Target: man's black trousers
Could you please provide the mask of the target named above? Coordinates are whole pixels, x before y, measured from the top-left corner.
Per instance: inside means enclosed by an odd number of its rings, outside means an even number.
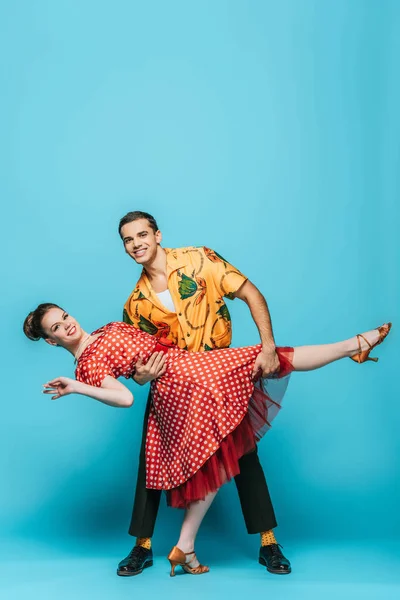
[[[256,450],[244,456],[239,460],[240,472],[235,478],[243,515],[248,533],[258,533],[272,529],[277,525],[269,492],[264,473]],[[152,537],[159,507],[161,490],[146,489],[146,475],[145,454],[146,436],[148,416],[151,404],[151,395],[149,394],[144,420],[142,441],[134,503],[131,522],[129,529],[130,535],[141,537]]]

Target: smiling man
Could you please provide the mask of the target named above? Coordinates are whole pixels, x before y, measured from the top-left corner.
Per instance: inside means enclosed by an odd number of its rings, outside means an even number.
[[[189,247],[170,249],[161,247],[162,235],[153,216],[145,212],[135,211],[127,214],[120,220],[119,231],[126,253],[143,268],[140,278],[124,306],[124,320],[157,337],[168,338],[180,347],[192,351],[204,351],[228,347],[231,342],[231,320],[224,298],[239,298],[247,304],[260,335],[262,350],[255,363],[253,376],[267,376],[276,372],[279,366],[268,307],[263,295],[245,276],[217,253],[206,247]],[[286,574],[291,572],[290,563],[283,555],[273,533],[276,521],[265,477],[256,450],[240,458],[240,473],[235,480],[248,533],[261,533],[259,560],[271,573]],[[123,576],[137,575],[153,564],[151,542],[159,505],[161,491],[145,488],[145,448],[148,414],[150,401],[149,397],[144,423],[135,499],[129,533],[137,538],[135,545],[127,557],[119,563],[117,573]],[[155,353],[145,365],[139,362],[136,368],[135,381],[142,385],[163,374],[165,366],[162,354]]]

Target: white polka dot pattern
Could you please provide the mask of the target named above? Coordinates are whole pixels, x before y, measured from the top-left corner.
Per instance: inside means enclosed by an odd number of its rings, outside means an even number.
[[[149,416],[146,444],[146,487],[166,490],[177,487],[186,481],[197,472],[209,457],[216,452],[224,438],[235,429],[245,416],[254,387],[250,377],[254,361],[260,350],[260,345],[244,348],[221,349],[210,352],[188,352],[183,350],[173,349],[168,351],[168,369],[165,375],[152,383],[152,405]]]
[[[174,347],[167,349],[167,369],[165,375],[151,383],[152,401],[149,415],[146,442],[146,488],[167,490],[178,487],[192,477],[218,449],[222,441],[239,425],[246,414],[254,388],[251,377],[254,362],[261,349],[261,345],[242,348],[228,348],[205,352],[190,352]],[[100,386],[105,376],[128,378],[132,376],[139,353],[143,356],[145,362],[158,346],[156,338],[125,323],[111,323],[93,333],[100,333],[99,337],[87,347],[79,359],[75,378],[91,385]]]
[[[145,363],[153,352],[157,342],[156,338],[128,324],[121,322],[113,322],[92,333],[101,335],[86,348],[79,359],[75,373],[76,379],[100,388],[103,379],[108,375],[117,378],[123,376],[128,379],[132,377],[139,354],[143,356]]]

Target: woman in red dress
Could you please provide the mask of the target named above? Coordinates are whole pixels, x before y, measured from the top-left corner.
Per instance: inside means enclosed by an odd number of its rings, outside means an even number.
[[[47,343],[67,349],[76,358],[76,380],[65,377],[55,378],[44,385],[44,393],[51,394],[53,399],[73,393],[82,394],[114,407],[130,407],[134,397],[127,387],[118,381],[118,377],[132,378],[139,356],[144,363],[157,351],[159,360],[165,355],[164,373],[151,383],[152,402],[146,439],[146,484],[148,488],[166,490],[169,506],[186,508],[180,538],[168,557],[172,565],[171,576],[178,563],[188,572],[198,574],[208,571],[208,567],[199,564],[192,550],[200,524],[221,485],[239,473],[238,461],[245,454],[253,450],[257,441],[263,436],[278,411],[291,372],[314,370],[346,356],[360,363],[368,360],[371,349],[383,341],[391,327],[390,323],[345,341],[327,345],[276,348],[280,363],[280,373],[271,379],[254,381],[251,377],[254,363],[262,345],[221,349],[208,352],[188,352],[173,345],[167,340],[160,340],[126,323],[112,322],[88,335],[77,321],[55,304],[42,304],[25,319],[24,332],[32,340],[44,339]]]

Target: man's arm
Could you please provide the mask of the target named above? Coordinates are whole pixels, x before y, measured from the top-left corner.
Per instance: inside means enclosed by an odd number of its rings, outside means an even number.
[[[280,365],[278,356],[277,356],[270,315],[266,300],[257,287],[248,280],[246,281],[235,294],[236,297],[244,301],[249,307],[253,319],[258,329],[260,335],[262,346],[262,350],[256,359],[252,375],[254,377],[258,374],[266,377],[278,371]]]
[[[141,355],[136,363],[135,372],[132,379],[139,385],[144,385],[161,376],[166,372],[166,366],[165,355],[161,352],[156,352],[151,355],[148,361],[144,365]],[[123,321],[131,325],[136,326],[138,325],[133,322],[128,313],[127,307],[127,303],[126,303],[123,310]]]

